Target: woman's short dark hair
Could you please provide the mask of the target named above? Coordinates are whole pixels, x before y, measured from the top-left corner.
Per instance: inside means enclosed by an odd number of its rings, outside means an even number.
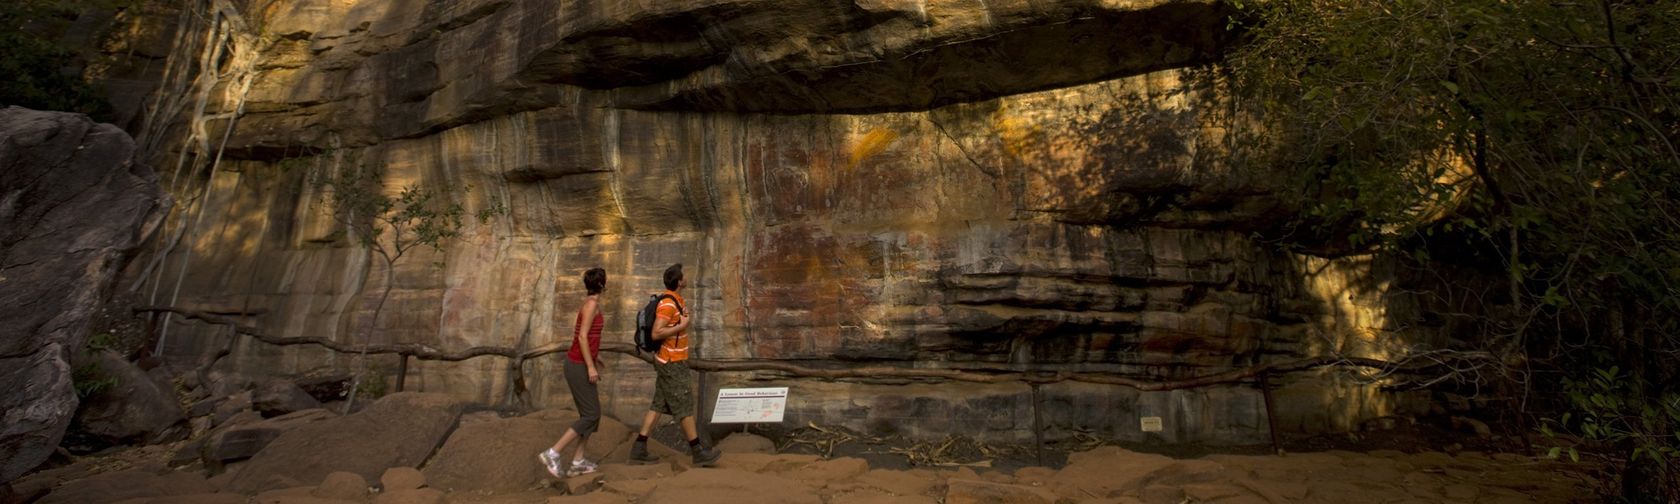
[[[592,295],[601,293],[604,289],[607,278],[606,272],[603,268],[598,267],[587,270],[583,275],[583,281],[588,294]]]
[[[665,287],[669,290],[676,290],[684,276],[681,263],[676,263],[664,271],[663,280]]]

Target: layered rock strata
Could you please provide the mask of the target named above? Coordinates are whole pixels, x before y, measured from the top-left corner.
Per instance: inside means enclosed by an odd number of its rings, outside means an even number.
[[[1332,260],[1285,253],[1252,235],[1281,218],[1270,173],[1227,162],[1225,145],[1246,133],[1208,66],[1229,38],[1222,4],[1202,1],[720,1],[254,1],[221,3],[255,29],[225,68],[250,68],[250,89],[225,83],[210,90],[201,134],[214,149],[190,155],[217,160],[172,228],[187,237],[149,283],[182,279],[177,306],[261,313],[247,320],[272,334],[361,340],[384,286],[383,264],[350,243],[322,209],[312,175],[348,166],[379,167],[392,194],[409,184],[445,189],[469,212],[506,209],[488,222],[468,221],[460,238],[400,262],[373,340],[457,349],[483,345],[529,348],[567,338],[582,291],[579,273],[597,265],[609,271],[608,338],[628,339],[632,315],[670,263],[686,264],[701,356],[712,359],[775,359],[824,366],[859,365],[1110,372],[1166,380],[1331,351],[1379,358],[1432,337],[1412,322],[1416,302],[1392,288],[1396,277],[1384,261],[1360,257]],[[1133,440],[1251,442],[1263,439],[1266,424],[1258,392],[1246,385],[1146,395],[1110,387],[1060,385],[1034,394],[1026,387],[880,381],[832,385],[798,380],[790,418],[878,429],[1027,438],[1036,406],[1064,433],[1094,429]],[[1280,424],[1307,430],[1350,427],[1361,418],[1395,411],[1394,398],[1332,378],[1304,380],[1281,391]],[[484,357],[463,362],[415,364],[406,386],[491,403],[515,401],[508,361]],[[276,348],[245,343],[230,362],[249,370],[292,372],[353,361],[307,347]],[[633,420],[644,409],[651,372],[616,357],[602,399],[609,412]],[[557,357],[524,365],[537,402],[565,401]],[[165,348],[191,355],[221,344],[214,330],[176,324]],[[713,376],[706,387],[783,381],[772,375]],[[1166,417],[1165,433],[1139,432],[1140,417]],[[372,364],[389,375],[397,363],[381,357]]]

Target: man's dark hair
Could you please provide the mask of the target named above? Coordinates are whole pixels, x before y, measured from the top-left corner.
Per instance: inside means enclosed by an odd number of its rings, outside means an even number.
[[[607,278],[606,272],[603,268],[598,267],[587,270],[584,274],[582,278],[588,294],[592,295],[599,294],[604,290]]]
[[[664,271],[663,279],[665,287],[669,290],[676,290],[684,276],[681,263],[677,263],[668,268]]]

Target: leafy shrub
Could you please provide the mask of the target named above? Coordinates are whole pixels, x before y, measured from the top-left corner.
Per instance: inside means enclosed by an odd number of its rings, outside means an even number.
[[[1565,434],[1579,438],[1585,445],[1601,448],[1612,453],[1610,462],[1634,473],[1647,473],[1670,482],[1680,481],[1680,466],[1674,458],[1680,454],[1680,394],[1670,393],[1654,398],[1647,392],[1648,384],[1615,366],[1593,369],[1586,377],[1566,378],[1563,384],[1568,410],[1556,419],[1547,418],[1541,427],[1542,433],[1555,441],[1563,441]],[[1578,446],[1556,443],[1547,454],[1553,458],[1565,457],[1578,463],[1583,457]],[[1669,495],[1667,501],[1676,502],[1680,495]]]

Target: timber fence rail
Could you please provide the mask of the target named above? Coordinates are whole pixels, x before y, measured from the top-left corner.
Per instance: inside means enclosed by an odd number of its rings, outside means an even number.
[[[877,366],[841,368],[819,368],[772,360],[717,360],[692,358],[687,361],[691,369],[704,372],[736,372],[773,371],[796,377],[828,379],[878,379],[883,378],[934,379],[978,383],[1020,382],[1030,386],[1033,394],[1035,432],[1042,462],[1042,420],[1038,412],[1039,386],[1062,382],[1075,382],[1121,386],[1143,391],[1168,391],[1228,384],[1254,383],[1262,392],[1272,446],[1281,454],[1269,376],[1332,366],[1348,366],[1377,369],[1383,376],[1405,371],[1420,373],[1453,365],[1437,360],[1389,361],[1357,357],[1321,356],[1261,364],[1177,380],[1144,380],[1109,372],[1085,371],[1046,371],[930,369]],[[348,344],[321,337],[280,337],[266,334],[254,327],[244,325],[227,311],[211,311],[162,306],[143,306],[132,309],[137,314],[152,314],[154,328],[147,341],[155,341],[156,314],[171,313],[182,317],[228,328],[229,340],[221,349],[201,362],[198,372],[203,375],[231,351],[240,334],[273,345],[315,345],[340,353],[393,354],[400,356],[395,389],[402,391],[410,359],[456,362],[483,356],[497,356],[514,360],[514,394],[521,397],[526,393],[523,365],[525,361],[569,350],[569,344],[552,343],[527,350],[498,346],[477,346],[451,351],[420,344]],[[600,351],[626,354],[651,363],[653,357],[625,342],[602,342]]]
[[[907,368],[879,366],[840,368],[819,368],[772,360],[717,360],[693,358],[687,361],[692,369],[703,371],[774,371],[800,377],[832,379],[863,378],[920,378],[982,383],[1018,382],[1041,385],[1068,381],[1123,386],[1142,391],[1167,391],[1243,382],[1261,375],[1287,373],[1335,365],[1375,368],[1387,371],[1400,370],[1401,364],[1375,359],[1333,356],[1305,358],[1262,364],[1178,380],[1149,380],[1133,378],[1114,373],[1090,371],[1001,371],[991,372],[970,370]],[[234,317],[203,311],[161,306],[134,307],[136,313],[170,312],[186,318],[229,327],[235,332],[277,346],[313,344],[341,353],[393,354],[422,360],[445,361],[460,361],[483,356],[498,356],[519,361],[529,360],[568,350],[570,344],[552,343],[521,351],[514,348],[498,346],[477,346],[451,351],[415,343],[358,345],[344,343],[321,337],[279,337],[266,334],[253,327],[240,325]],[[652,357],[626,342],[601,342],[601,351],[627,354],[652,363]],[[1424,371],[1430,365],[1416,365],[1412,371]]]

